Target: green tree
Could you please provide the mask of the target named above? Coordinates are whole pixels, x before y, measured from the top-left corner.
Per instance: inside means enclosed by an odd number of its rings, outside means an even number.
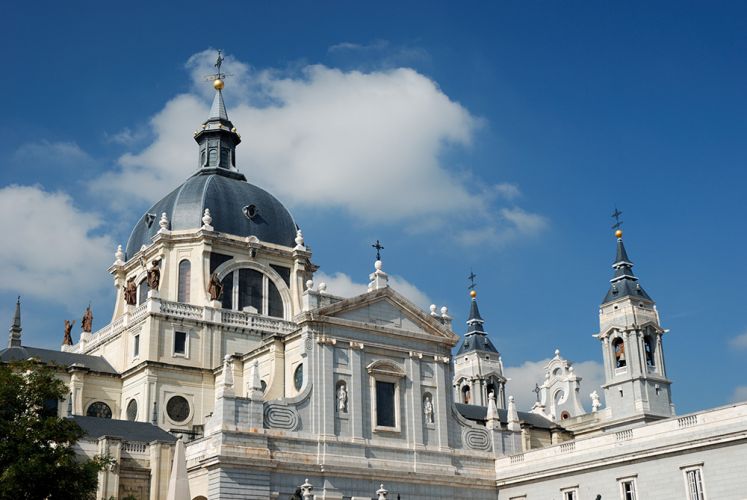
[[[49,402],[62,400],[67,391],[65,384],[56,378],[52,368],[36,363],[24,362],[11,364],[0,364],[0,500],[13,499],[41,500],[88,499],[95,495],[98,471],[107,465],[108,460],[99,458],[88,460],[76,455],[72,447],[85,433],[73,420],[58,418],[56,412],[49,412]]]

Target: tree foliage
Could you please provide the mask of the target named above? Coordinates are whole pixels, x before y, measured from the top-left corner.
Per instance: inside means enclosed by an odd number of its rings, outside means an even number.
[[[46,499],[55,500],[92,498],[97,488],[97,474],[108,462],[102,459],[86,460],[76,454],[72,447],[84,434],[81,428],[72,420],[58,418],[56,413],[45,409],[45,403],[62,400],[68,389],[63,382],[56,378],[52,369],[37,363],[26,362],[18,364],[0,364],[0,500],[13,499]]]

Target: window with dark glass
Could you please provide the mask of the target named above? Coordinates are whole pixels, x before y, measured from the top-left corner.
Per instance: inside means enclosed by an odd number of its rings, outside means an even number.
[[[282,318],[284,313],[282,299],[280,293],[275,285],[272,281],[268,280],[268,310],[267,315],[274,317]]]
[[[186,333],[177,331],[174,334],[174,354],[186,354]]]
[[[295,370],[294,375],[294,386],[297,391],[300,391],[303,386],[303,379],[304,381],[303,372],[303,364],[299,364]]]
[[[43,404],[42,413],[42,417],[58,417],[58,407],[59,403],[58,399],[54,398],[45,399]]]
[[[623,339],[618,337],[612,341],[613,352],[615,357],[616,368],[622,368],[626,366],[625,346]]]
[[[262,313],[262,293],[263,275],[261,272],[251,269],[239,269],[239,286],[238,309],[243,311],[245,307],[253,307],[258,313]]]
[[[90,417],[107,418],[112,418],[112,412],[110,408],[106,403],[102,402],[93,402],[88,408],[86,415]]]
[[[223,168],[228,168],[229,166],[230,149],[226,148],[221,148],[221,157],[220,166],[225,167]]]
[[[218,152],[216,148],[211,148],[208,152],[209,161],[209,165],[212,166],[216,166],[218,161]]]
[[[126,408],[126,416],[129,421],[135,421],[137,418],[137,403],[135,399],[131,399],[133,400],[130,400]]]
[[[190,298],[191,262],[187,259],[180,261],[178,268],[178,285],[177,302],[189,302]]]
[[[143,304],[147,299],[148,287],[146,279],[143,279],[138,286],[138,296],[137,301],[138,305]]]
[[[635,482],[631,480],[621,482],[621,486],[622,490],[623,500],[636,500],[636,495]]]
[[[646,361],[646,364],[651,367],[655,367],[654,348],[653,340],[651,336],[648,335],[644,337],[644,345]]]
[[[395,416],[395,384],[391,382],[376,381],[376,425],[386,427],[396,427]]]
[[[177,422],[182,422],[186,421],[190,413],[190,407],[188,402],[183,396],[172,396],[167,403],[167,414],[172,421]]]
[[[221,282],[223,288],[223,292],[221,300],[222,304],[222,308],[227,309],[233,309],[233,272],[226,275]]]
[[[290,287],[290,275],[291,271],[290,268],[283,266],[272,264],[269,266],[282,278],[286,285]]]
[[[139,334],[134,336],[133,343],[133,357],[138,357],[139,355],[139,346],[140,336]]]

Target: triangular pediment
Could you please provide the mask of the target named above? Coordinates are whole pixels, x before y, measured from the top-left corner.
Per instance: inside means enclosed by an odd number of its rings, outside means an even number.
[[[387,287],[337,302],[331,305],[315,310],[315,316],[320,319],[326,318],[339,320],[351,325],[369,328],[384,329],[390,332],[400,332],[405,335],[412,334],[417,336],[434,337],[455,345],[460,338],[441,323],[440,318],[432,317],[413,303],[390,287]]]

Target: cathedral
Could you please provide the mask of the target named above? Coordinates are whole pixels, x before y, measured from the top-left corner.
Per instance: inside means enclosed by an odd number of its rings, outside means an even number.
[[[195,172],[138,219],[124,248],[119,246],[109,271],[118,290],[110,324],[92,332],[89,309],[76,336],[68,322],[60,351],[23,345],[20,301],[17,305],[7,348],[0,351],[0,362],[33,359],[52,365],[70,390],[67,399],[56,403],[59,417],[75,419],[87,434],[76,446],[81,456],[110,456],[116,464],[99,473],[98,498],[137,499],[411,499],[536,500],[747,499],[747,402],[676,416],[666,367],[665,334],[654,299],[642,288],[618,229],[612,275],[599,310],[598,353],[604,367],[603,394],[591,392],[592,408],[582,406],[582,376],[558,350],[545,368],[544,380],[537,380],[537,403],[521,412],[515,405],[499,349],[488,337],[489,325],[480,313],[476,291],[469,293],[469,316],[455,322],[446,308],[422,310],[392,287],[380,257],[373,263],[367,292],[351,298],[338,297],[313,278],[317,267],[292,214],[272,194],[250,183],[237,167],[235,151],[242,139],[225,108],[219,58],[214,82],[215,94],[208,118],[195,130]]]

